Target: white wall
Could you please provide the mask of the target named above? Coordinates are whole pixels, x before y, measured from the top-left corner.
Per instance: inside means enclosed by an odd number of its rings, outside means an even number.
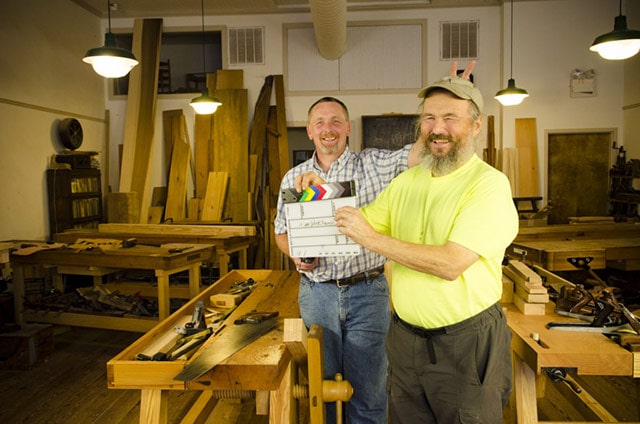
[[[432,81],[448,73],[449,63],[438,60],[439,21],[478,19],[480,23],[480,56],[474,75],[485,98],[485,115],[495,115],[497,145],[513,146],[514,120],[519,117],[537,118],[539,158],[544,158],[544,132],[548,130],[610,128],[618,129],[618,139],[633,156],[640,157],[638,138],[640,88],[637,58],[627,62],[607,62],[587,49],[596,36],[612,30],[618,2],[607,0],[549,0],[545,1],[516,1],[514,17],[514,76],[518,85],[529,90],[530,96],[522,105],[503,109],[492,97],[500,89],[505,87],[509,76],[509,1],[502,7],[427,9],[413,11],[348,13],[348,21],[423,18],[428,21],[427,78]],[[118,186],[117,151],[123,139],[126,101],[106,98],[107,83],[80,61],[87,49],[101,45],[106,24],[68,0],[24,0],[20,2],[0,1],[0,36],[2,40],[0,59],[0,173],[2,183],[0,187],[0,239],[43,238],[48,234],[46,198],[44,175],[49,157],[59,149],[54,131],[56,121],[77,114],[85,130],[85,141],[81,149],[106,152],[101,159],[108,182],[116,191]],[[264,26],[266,46],[265,65],[244,67],[244,80],[247,87],[250,116],[266,75],[283,73],[283,23],[311,22],[310,14],[284,14],[280,15],[206,16],[205,26]],[[360,137],[360,116],[390,112],[416,113],[419,100],[413,95],[339,95],[349,106],[355,125],[355,139]],[[155,132],[156,148],[151,163],[162,164],[162,110],[181,108],[185,111],[189,131],[193,134],[193,113],[188,103],[193,94],[159,97]],[[574,99],[568,96],[569,75],[574,68],[596,70],[599,91],[597,97]],[[307,107],[319,96],[290,96],[285,99],[288,125],[305,125]],[[629,28],[640,29],[640,1],[626,1],[625,7]],[[200,28],[200,16],[164,19],[164,27]],[[163,185],[166,172],[160,165],[153,168],[152,185]],[[112,19],[112,28],[132,30],[133,19]],[[104,146],[105,134],[103,120],[105,107],[110,113],[110,143]],[[634,121],[630,130],[622,131],[623,115]],[[504,27],[505,46],[503,50],[501,32]],[[544,183],[543,166],[539,180]]]
[[[497,7],[403,10],[392,12],[354,12],[348,14],[348,21],[365,21],[387,19],[424,19],[428,21],[427,77],[430,82],[449,72],[449,62],[439,61],[439,22],[445,20],[467,20],[476,19],[480,21],[480,56],[474,72],[475,79],[485,98],[485,115],[495,115],[496,145],[514,147],[514,123],[516,118],[533,117],[537,118],[539,159],[546,157],[545,131],[568,129],[622,128],[623,63],[606,61],[587,49],[597,35],[612,30],[617,8],[610,0],[551,0],[547,1],[517,1],[514,7],[514,76],[518,86],[528,89],[530,96],[520,107],[503,108],[492,98],[496,91],[505,87],[510,74],[510,3]],[[206,16],[205,25],[249,26],[264,25],[266,45],[265,65],[244,67],[245,86],[249,91],[250,114],[266,75],[283,73],[283,23],[311,22],[309,14],[285,14],[280,16]],[[393,112],[415,114],[419,100],[413,95],[402,95],[336,94],[348,104],[355,124],[353,140],[358,144],[361,136],[360,116]],[[592,98],[569,98],[570,73],[575,69],[595,69],[597,74],[598,94]],[[286,99],[288,125],[304,125],[308,106],[319,96],[290,95]],[[121,142],[123,121],[124,101],[106,103],[112,114],[112,154],[117,153],[116,145]],[[165,109],[182,107],[190,123],[194,114],[187,105],[189,95],[179,100],[159,100],[158,117]],[[165,18],[164,25],[166,29],[197,24],[197,17]],[[132,28],[132,20],[115,20],[112,25],[128,29]],[[154,176],[154,185],[162,185],[165,172],[160,169]],[[633,28],[639,16],[636,9],[634,16],[628,16],[629,26]],[[540,166],[540,187],[545,187],[544,167]],[[110,182],[117,182],[117,170],[112,168]],[[161,126],[158,118],[156,128],[156,140],[161,136]],[[156,143],[156,157],[161,157],[161,143]],[[618,141],[623,144],[625,134],[619,130]],[[500,36],[504,27],[504,49]],[[487,142],[483,139],[480,148]]]
[[[640,159],[640,53],[632,58],[625,60],[624,67],[623,117],[624,121],[624,127],[621,139],[624,140],[624,147],[628,152],[627,158]],[[640,30],[640,1],[632,1],[626,0],[626,10],[628,27],[635,30]],[[640,187],[635,186],[639,191]]]
[[[103,82],[81,59],[89,48],[101,46],[104,41],[99,19],[67,0],[0,1],[0,119],[0,240],[21,239],[43,239],[48,237],[48,212],[45,173],[51,156],[63,149],[57,138],[57,126],[59,121],[68,117],[76,117],[84,127],[84,142],[79,150],[103,152],[105,148],[105,138]],[[100,154],[98,158],[102,163],[105,159]]]
[[[516,118],[533,117],[537,119],[537,138],[539,165],[539,179],[540,195],[546,197],[546,146],[545,131],[587,129],[622,128],[623,63],[618,61],[608,61],[588,50],[594,38],[613,29],[614,18],[618,13],[618,3],[606,0],[569,0],[542,2],[516,2],[514,6],[514,77],[518,86],[527,90],[530,95],[520,106],[503,109],[502,127],[504,146],[514,146],[514,124]],[[585,98],[571,98],[569,94],[570,73],[576,69],[595,69],[597,81],[597,96]],[[505,37],[508,37],[510,21],[509,6],[505,7]],[[505,66],[505,82],[509,75],[508,44],[507,40]],[[618,143],[624,143],[620,130]]]

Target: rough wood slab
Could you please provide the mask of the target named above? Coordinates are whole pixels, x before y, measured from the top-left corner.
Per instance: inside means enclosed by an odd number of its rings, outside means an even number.
[[[165,157],[165,166],[168,171],[170,169],[171,159],[173,149],[173,145],[175,137],[180,134],[181,125],[180,120],[183,115],[182,109],[178,109],[176,110],[167,110],[163,111],[163,133]]]
[[[183,234],[194,235],[199,235],[218,238],[227,238],[239,236],[256,236],[256,226],[232,225],[200,225],[196,224],[192,225],[162,224],[99,224],[98,232],[105,233],[120,233],[145,234],[172,234],[179,235]]]
[[[515,240],[518,241],[552,239],[590,239],[619,238],[640,237],[640,224],[628,223],[586,223],[582,224],[571,224],[549,225],[534,227],[528,227],[524,226],[520,227],[518,234]]]
[[[132,51],[140,61],[140,65],[134,68],[129,75],[129,90],[127,98],[127,111],[126,115],[123,154],[119,192],[138,192],[141,208],[145,207],[149,204],[150,188],[148,183],[150,171],[149,165],[153,143],[155,113],[160,46],[162,27],[162,19],[136,19],[134,23],[133,42]],[[139,214],[140,219],[146,219],[146,208],[143,213]]]
[[[164,219],[181,220],[186,217],[186,197],[190,158],[191,157],[189,144],[183,139],[177,139],[174,141],[170,175],[168,185],[167,203],[165,208],[164,215]]]
[[[207,184],[207,188],[202,207],[201,220],[206,221],[218,221],[222,219],[222,216],[229,178],[228,172],[210,172]]]
[[[517,197],[534,196],[539,196],[538,179],[537,135],[536,118],[515,118],[515,137],[517,152],[518,163],[517,174],[517,182],[518,180],[516,195]]]
[[[209,152],[215,161],[210,171],[227,172],[229,176],[229,180],[223,214],[223,219],[229,219],[233,222],[249,220],[248,212],[249,174],[248,170],[249,162],[249,136],[247,132],[248,124],[248,93],[247,89],[237,90],[228,89],[224,90],[216,90],[214,94],[223,104],[213,116],[214,124],[213,131],[214,135],[213,152]]]

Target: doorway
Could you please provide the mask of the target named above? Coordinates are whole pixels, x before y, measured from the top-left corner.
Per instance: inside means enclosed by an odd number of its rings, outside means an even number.
[[[547,136],[547,158],[548,174],[547,199],[551,209],[548,219],[548,224],[568,224],[570,217],[591,216],[608,216],[608,210],[609,170],[612,164],[612,150],[615,130],[592,130],[588,132],[568,131],[553,133],[549,132]]]

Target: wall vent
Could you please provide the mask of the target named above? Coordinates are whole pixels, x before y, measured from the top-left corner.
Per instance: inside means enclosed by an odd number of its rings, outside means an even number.
[[[478,21],[466,21],[452,22],[440,22],[441,56],[441,60],[464,59],[478,59],[478,29],[479,25]]]
[[[229,58],[229,65],[235,65],[264,64],[264,27],[243,27],[241,28],[228,28]]]

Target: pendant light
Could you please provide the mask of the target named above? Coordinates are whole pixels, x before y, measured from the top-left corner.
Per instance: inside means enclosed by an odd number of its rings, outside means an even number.
[[[117,47],[116,42],[116,36],[111,31],[110,8],[109,0],[107,0],[108,20],[109,29],[105,36],[105,46],[88,50],[83,60],[86,63],[91,64],[95,72],[104,77],[109,78],[119,78],[128,74],[138,63],[133,53],[127,50]]]
[[[218,107],[222,104],[219,99],[209,96],[207,86],[206,88],[206,83],[201,95],[192,99],[190,104],[194,109],[196,114],[200,114],[205,115],[214,113]],[[203,72],[205,76],[205,80],[206,82],[206,61],[204,19],[204,0],[201,0],[202,16],[202,41],[203,63]]]
[[[631,57],[637,54],[640,50],[640,31],[636,30],[631,30],[627,28],[626,16],[622,15],[622,0],[620,0],[619,5],[620,10],[619,15],[614,19],[614,31],[598,36],[594,41],[589,50],[596,52],[605,59],[612,60],[623,60]]]
[[[494,97],[496,99],[504,106],[518,105],[529,95],[526,90],[516,87],[513,77],[513,0],[511,0],[511,43],[510,47],[511,51],[510,56],[511,70],[507,88],[498,91]]]

